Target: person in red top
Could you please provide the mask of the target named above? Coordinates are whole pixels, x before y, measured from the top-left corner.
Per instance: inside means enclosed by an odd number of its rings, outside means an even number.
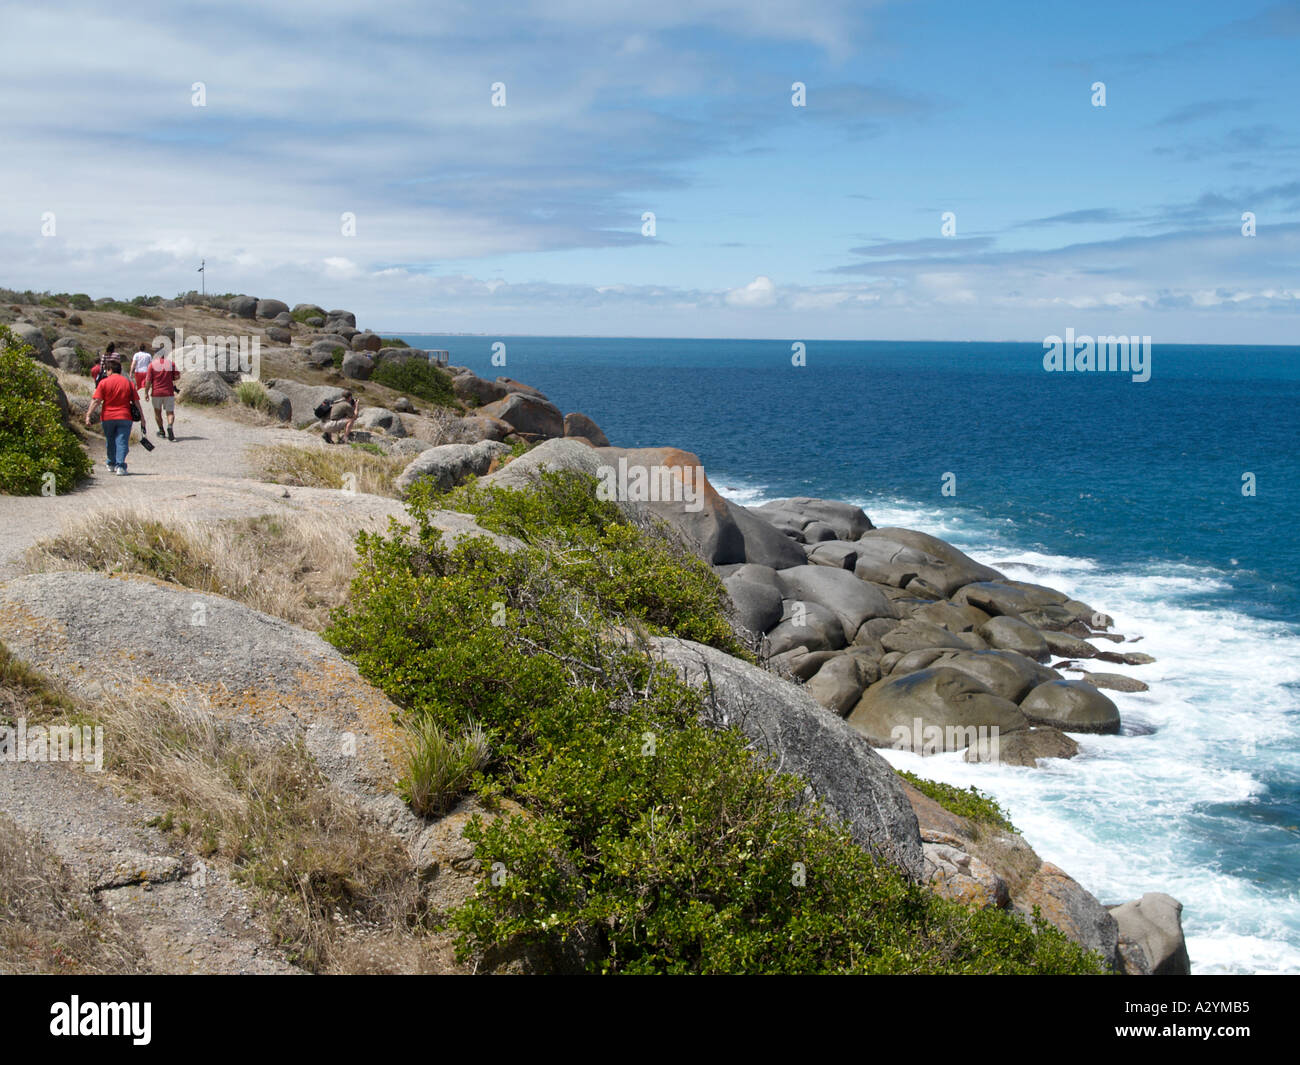
[[[120,357],[111,353],[106,355],[104,362],[107,373],[97,385],[84,422],[88,428],[96,415],[102,411],[102,426],[106,443],[108,468],[116,475],[127,475],[126,461],[132,424],[132,401],[139,401],[132,381],[122,374]]]
[[[151,362],[145,375],[145,396],[151,398],[160,436],[165,434],[168,441],[175,441],[174,430],[176,385],[180,372],[164,348],[156,354]],[[164,409],[167,415],[167,424],[164,431],[163,416]]]

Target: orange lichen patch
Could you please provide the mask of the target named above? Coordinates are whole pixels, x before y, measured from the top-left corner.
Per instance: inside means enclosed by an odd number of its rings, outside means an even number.
[[[0,638],[11,641],[15,636],[28,640],[34,636],[41,638],[34,646],[38,648],[47,646],[45,641],[66,643],[67,637],[66,626],[56,620],[35,613],[22,603],[10,600],[0,603]]]

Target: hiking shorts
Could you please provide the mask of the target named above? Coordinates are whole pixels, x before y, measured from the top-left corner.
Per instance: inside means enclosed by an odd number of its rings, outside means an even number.
[[[152,398],[152,404],[155,411],[165,411],[169,413],[173,413],[175,409],[175,396],[162,396],[154,395]]]

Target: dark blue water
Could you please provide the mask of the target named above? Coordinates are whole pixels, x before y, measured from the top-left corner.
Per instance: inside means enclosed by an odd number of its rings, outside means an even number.
[[[1053,584],[1112,614],[1157,665],[1114,669],[1149,681],[1151,693],[1114,696],[1126,720],[1149,736],[1086,737],[1081,758],[1036,770],[989,769],[942,758],[926,759],[924,774],[985,787],[1007,803],[1032,844],[1108,901],[1164,889],[1184,900],[1193,958],[1199,971],[1300,971],[1300,645],[1300,348],[1155,346],[1149,382],[1118,373],[1046,373],[1041,344],[807,342],[807,366],[791,366],[791,341],[406,336],[413,345],[448,349],[453,361],[489,378],[503,373],[540,388],[565,411],[587,412],[619,446],[670,444],[698,453],[716,487],[742,503],[799,494],[858,501],[878,525],[901,524],[938,534],[1016,576]],[[492,343],[506,344],[506,367],[491,365]],[[1253,475],[1255,495],[1242,494],[1245,474]]]

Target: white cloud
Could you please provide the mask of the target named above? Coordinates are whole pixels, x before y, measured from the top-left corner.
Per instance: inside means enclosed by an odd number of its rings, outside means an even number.
[[[770,307],[776,303],[776,287],[770,278],[764,275],[759,275],[746,286],[728,291],[725,298],[729,305],[741,307]]]

